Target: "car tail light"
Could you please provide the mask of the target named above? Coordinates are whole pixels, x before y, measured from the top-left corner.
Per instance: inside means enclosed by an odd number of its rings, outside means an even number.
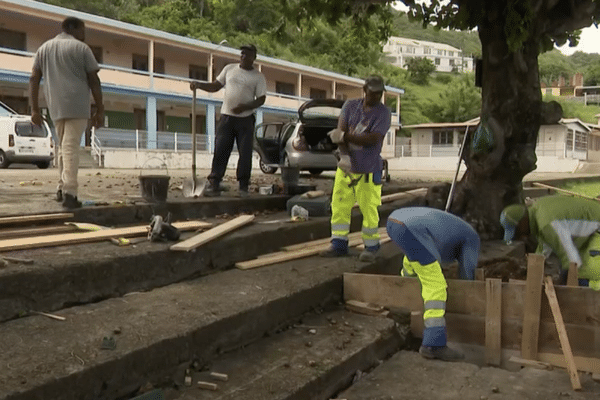
[[[308,146],[303,136],[298,136],[292,140],[292,146],[295,150],[300,151],[308,151]]]
[[[15,145],[14,136],[13,134],[9,134],[9,147],[14,147]]]

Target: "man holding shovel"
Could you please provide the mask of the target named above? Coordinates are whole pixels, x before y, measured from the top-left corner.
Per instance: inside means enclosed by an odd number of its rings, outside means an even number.
[[[330,248],[320,254],[324,257],[348,256],[348,237],[353,206],[357,201],[363,217],[362,236],[366,249],[359,255],[359,260],[366,262],[375,261],[375,255],[379,248],[379,220],[378,207],[381,203],[382,168],[383,162],[380,155],[384,137],[391,125],[391,112],[381,101],[385,88],[383,80],[380,76],[371,76],[364,81],[364,98],[347,101],[342,108],[338,123],[338,127],[329,133],[332,142],[339,144],[340,156],[336,173],[332,197],[332,213],[331,224],[332,236]]]
[[[249,187],[252,165],[253,137],[255,121],[254,110],[264,104],[266,97],[266,81],[264,75],[252,66],[257,56],[257,49],[253,44],[241,46],[241,54],[240,63],[226,65],[214,82],[192,82],[190,86],[193,92],[197,88],[209,92],[216,92],[225,86],[224,100],[221,109],[221,114],[216,133],[216,140],[211,172],[208,177],[208,185],[204,192],[207,197],[219,196],[221,191],[220,184],[225,173],[230,155],[235,141],[238,147],[239,157],[237,169],[237,179],[239,183],[240,196],[245,197],[249,195]]]

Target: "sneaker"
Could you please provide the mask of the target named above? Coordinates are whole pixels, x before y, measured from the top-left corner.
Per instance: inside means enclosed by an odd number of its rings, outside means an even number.
[[[435,347],[421,346],[419,350],[421,356],[427,359],[438,359],[444,361],[458,361],[464,359],[464,355],[458,351],[448,347],[449,346],[439,347]]]
[[[363,250],[359,256],[359,261],[364,262],[368,262],[370,263],[375,261],[376,259],[376,253],[366,249],[364,250]]]
[[[346,257],[349,255],[348,252],[343,252],[338,250],[332,246],[331,245],[328,249],[321,252],[318,254],[322,257],[330,258],[337,257]]]
[[[83,204],[79,201],[78,201],[77,197],[66,193],[64,196],[64,201],[63,199],[62,206],[65,208],[70,209],[81,208]]]
[[[61,189],[58,189],[56,193],[56,198],[54,199],[58,202],[62,202],[63,200],[63,194]]]

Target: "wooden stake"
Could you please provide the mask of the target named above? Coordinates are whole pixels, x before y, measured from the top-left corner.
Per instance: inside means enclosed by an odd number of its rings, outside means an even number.
[[[555,320],[560,342],[562,348],[573,389],[577,391],[582,389],[577,369],[566,330],[564,324],[551,276],[545,277],[545,291]]]
[[[210,375],[211,378],[221,381],[228,381],[228,375],[226,374],[219,373],[215,372],[211,372]]]
[[[576,263],[572,262],[569,265],[568,275],[567,282],[567,286],[572,286],[576,287],[579,286],[578,277],[578,268]]]
[[[502,353],[501,342],[501,299],[502,281],[499,279],[486,279],[486,303],[485,346],[486,363],[490,365],[500,366]]]
[[[523,312],[523,325],[521,351],[522,357],[526,359],[536,359],[538,350],[538,341],[540,320],[542,285],[544,270],[544,256],[536,254],[528,254],[527,276],[526,285],[525,302]]]
[[[242,215],[240,216],[197,235],[185,240],[171,246],[169,250],[184,251],[190,251],[202,245],[226,234],[236,229],[253,221],[255,217],[254,215]]]
[[[202,381],[198,381],[197,384],[198,387],[202,389],[205,389],[215,391],[218,389],[218,385],[214,383],[206,382]]]

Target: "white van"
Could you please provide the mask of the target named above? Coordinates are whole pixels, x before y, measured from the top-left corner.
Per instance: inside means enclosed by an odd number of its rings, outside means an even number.
[[[12,163],[29,163],[37,165],[41,169],[48,168],[54,157],[54,145],[48,124],[44,121],[43,126],[37,126],[32,123],[30,116],[20,115],[4,104],[0,102],[0,168],[6,168]]]

